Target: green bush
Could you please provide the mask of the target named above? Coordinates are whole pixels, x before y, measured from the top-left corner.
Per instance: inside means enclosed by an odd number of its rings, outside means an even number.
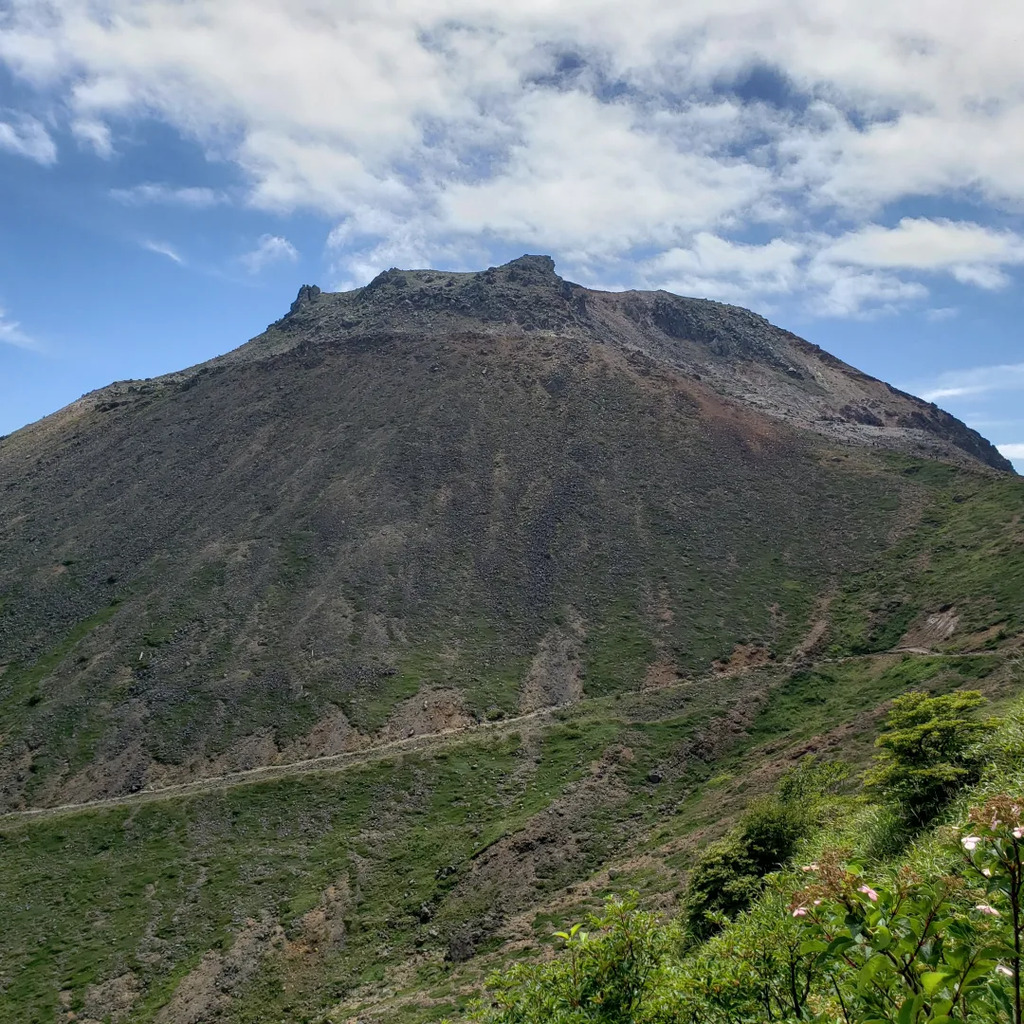
[[[590,931],[576,924],[567,932],[555,933],[564,945],[561,957],[547,963],[515,965],[511,970],[490,980],[491,1002],[478,1008],[474,1019],[499,1024],[582,1024],[589,1021],[604,1024],[628,1024],[647,1019],[646,1005],[660,967],[679,942],[674,925],[662,923],[655,915],[638,910],[636,893],[631,893],[624,899],[612,898],[607,902],[603,916],[590,919]]]
[[[963,691],[936,697],[920,692],[911,692],[895,699],[887,720],[888,729],[875,742],[881,749],[874,768],[865,777],[865,784],[879,793],[885,801],[899,808],[904,819],[912,829],[928,825],[960,790],[978,781],[985,759],[977,741],[996,727],[994,721],[978,721],[972,713],[987,702],[978,691]]]
[[[708,847],[695,866],[689,880],[685,902],[687,922],[693,938],[700,942],[717,932],[723,924],[748,908],[761,892],[764,876],[782,867],[794,853],[799,842],[812,830],[818,818],[815,802],[770,798],[755,803],[744,815],[738,828],[728,836]]]

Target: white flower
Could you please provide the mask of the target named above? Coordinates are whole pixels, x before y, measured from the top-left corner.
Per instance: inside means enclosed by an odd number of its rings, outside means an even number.
[[[1012,830],[1012,834],[1014,838],[1019,839],[1024,838],[1024,828],[1018,827]]]
[[[1004,965],[1000,964],[995,968],[997,972],[1004,975],[1008,977],[1013,977],[1013,971],[1009,968]]]
[[[987,868],[983,868],[981,872],[985,878],[992,878],[992,873],[991,869]]]
[[[978,904],[975,908],[976,910],[990,916],[999,917],[1000,915],[999,911],[987,904]]]
[[[981,841],[980,837],[971,835],[963,837],[961,841],[964,848],[969,852],[973,852]]]
[[[819,867],[817,863],[812,863],[808,865],[802,866],[801,870],[804,872],[813,872],[818,871]]]

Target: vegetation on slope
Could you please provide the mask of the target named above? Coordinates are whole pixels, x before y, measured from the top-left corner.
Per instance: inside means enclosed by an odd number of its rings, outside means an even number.
[[[10,910],[0,946],[5,984],[0,1001],[0,1021],[50,1021],[62,1002],[78,1014],[102,1021],[122,1000],[131,1021],[188,1020],[185,1004],[214,1007],[227,1022],[316,1021],[329,1006],[349,1005],[365,1019],[433,1021],[469,998],[485,964],[502,957],[522,918],[544,932],[552,904],[582,883],[579,899],[600,901],[603,887],[586,883],[629,850],[642,861],[649,847],[659,858],[696,830],[719,827],[776,778],[820,729],[821,705],[794,700],[792,673],[767,669],[717,681],[715,691],[686,684],[647,693],[585,701],[558,716],[487,735],[448,739],[441,751],[390,755],[371,765],[160,801],[129,798],[123,807],[0,822],[0,898]],[[858,761],[871,748],[877,704],[923,679],[939,693],[981,680],[999,694],[1003,669],[1000,659],[906,657],[859,659],[829,669],[835,706],[856,728],[839,732],[835,749]],[[627,883],[657,890],[663,876],[631,868],[603,890]],[[771,723],[781,698],[790,729],[757,730],[762,715]],[[760,782],[757,774],[773,758],[778,767]]]
[[[969,712],[983,701],[967,691],[938,698],[909,693],[896,702],[879,744],[882,751],[872,778],[882,804],[826,795],[837,774],[812,765],[782,787],[773,807],[750,813],[725,846],[706,850],[690,882],[690,915],[667,921],[638,908],[636,895],[611,898],[602,914],[558,934],[564,948],[549,962],[519,965],[492,978],[489,997],[472,1017],[495,1024],[681,1024],[738,1024],[768,1021],[840,1021],[846,1024],[948,1024],[953,1021],[1021,1021],[1024,937],[1024,701],[1018,698],[998,734],[979,744],[978,735],[996,726],[971,719]],[[766,833],[772,837],[771,863],[758,865]],[[796,790],[804,797],[799,807],[788,806]],[[738,906],[722,900],[731,894],[742,895]],[[709,872],[717,875],[719,885],[708,888]],[[799,860],[778,856],[784,851],[801,854]],[[875,852],[886,847],[896,851],[880,858]],[[803,829],[799,851],[792,839]],[[951,830],[941,819],[963,825]],[[940,818],[931,832],[921,829]]]

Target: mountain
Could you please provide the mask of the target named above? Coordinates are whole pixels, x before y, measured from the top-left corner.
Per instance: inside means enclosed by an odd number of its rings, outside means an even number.
[[[2,534],[0,660],[5,744],[0,782],[8,806],[86,799],[267,763],[357,748],[377,737],[428,731],[706,670],[742,648],[758,658],[783,657],[804,637],[815,598],[838,576],[883,550],[914,502],[902,480],[879,469],[906,454],[1007,473],[1010,466],[987,441],[942,411],[874,380],[747,310],[663,293],[598,293],[561,280],[548,257],[528,256],[478,274],[391,270],[357,291],[329,295],[305,286],[287,316],[229,355],[166,377],[111,385],[0,441]]]
[[[988,441],[936,407],[893,389],[744,309],[660,292],[601,293],[561,280],[547,256],[528,256],[476,274],[390,270],[354,292],[331,294],[304,285],[288,314],[238,349],[174,375],[111,385],[0,441],[0,896],[10,916],[0,943],[0,1020],[158,1021],[435,1020],[470,993],[489,962],[519,948],[555,908],[585,904],[615,873],[669,900],[694,847],[808,750],[864,760],[885,701],[909,687],[983,686],[996,699],[1010,690],[1024,626],[1024,485]]]

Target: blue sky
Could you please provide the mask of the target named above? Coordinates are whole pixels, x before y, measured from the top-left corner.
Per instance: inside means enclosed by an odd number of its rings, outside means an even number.
[[[750,306],[874,375],[938,402],[996,441],[1024,472],[1024,64],[1024,11],[1017,2],[990,0],[981,19],[960,0],[920,0],[911,6],[873,0],[690,0],[632,0],[629,19],[612,0],[233,0],[9,0],[0,10],[0,435],[113,380],[158,375],[234,348],[283,313],[302,282],[330,289],[358,286],[388,266],[478,269],[532,251],[552,254],[563,276],[594,287],[658,287]]]

